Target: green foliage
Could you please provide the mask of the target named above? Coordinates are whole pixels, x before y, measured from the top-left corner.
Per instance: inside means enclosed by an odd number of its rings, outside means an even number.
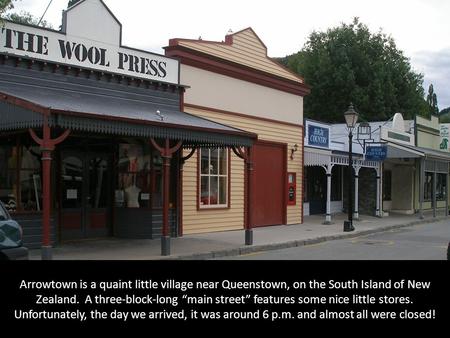
[[[67,8],[68,6],[68,8],[70,7],[81,1],[82,0],[69,0]]]
[[[448,107],[440,111],[440,123],[450,123],[450,107]]]
[[[388,119],[396,113],[401,112],[405,118],[411,118],[417,114],[425,114],[427,110],[423,87],[423,75],[414,72],[411,68],[409,61],[396,46],[393,38],[381,32],[374,34],[369,31],[368,27],[355,18],[351,25],[343,24],[338,27],[329,29],[325,32],[313,32],[302,50],[297,53],[287,57],[287,64],[289,68],[301,75],[312,89],[310,95],[306,96],[304,109],[306,117],[329,122],[344,122],[343,114],[351,101],[355,107],[360,114],[362,119],[369,121]]]
[[[30,13],[29,12],[21,11],[19,15],[19,13],[9,13],[5,15],[4,16],[5,19],[18,23],[23,24],[38,25],[42,27],[49,28],[53,28],[51,24],[49,24],[46,20],[42,20],[39,24],[39,18],[38,18],[34,16]]]
[[[429,115],[439,115],[439,112],[437,100],[437,95],[434,93],[434,89],[432,84],[430,84],[426,101],[428,106],[428,111]]]
[[[0,15],[1,15],[8,10],[13,8],[14,7],[12,1],[13,0],[0,0]]]

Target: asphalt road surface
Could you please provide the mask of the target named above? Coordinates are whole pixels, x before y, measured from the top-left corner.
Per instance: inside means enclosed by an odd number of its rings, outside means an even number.
[[[234,257],[229,257],[226,259],[239,260],[447,260],[447,249],[450,238],[450,220],[436,223],[426,224],[402,228],[380,233],[358,237],[350,239],[329,241],[317,244],[285,249],[255,253]]]

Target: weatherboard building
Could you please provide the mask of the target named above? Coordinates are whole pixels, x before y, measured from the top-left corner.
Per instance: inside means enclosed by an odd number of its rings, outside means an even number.
[[[61,31],[7,22],[0,33],[0,199],[23,226],[25,244],[30,247],[42,247],[43,258],[50,258],[52,245],[70,240],[112,236],[120,238],[161,238],[162,254],[170,254],[170,237],[191,233],[245,228],[245,244],[251,244],[253,226],[302,223],[303,97],[310,91],[300,78],[268,58],[266,48],[251,28],[228,36],[224,42],[172,39],[164,56],[122,46],[122,25],[101,0],[83,0],[64,11]]]
[[[405,120],[398,112],[390,121],[372,122],[362,122],[356,127],[353,142],[353,160],[352,164],[354,195],[353,206],[354,218],[358,219],[361,214],[383,217],[391,214],[416,215],[421,218],[442,214],[448,216],[450,198],[449,187],[450,153],[443,146],[438,118],[434,115],[429,119],[418,116],[413,120]],[[347,211],[348,201],[348,131],[345,124],[329,124],[305,119],[305,145],[304,154],[305,158],[304,189],[304,215],[325,215],[324,223],[331,223],[333,214]]]

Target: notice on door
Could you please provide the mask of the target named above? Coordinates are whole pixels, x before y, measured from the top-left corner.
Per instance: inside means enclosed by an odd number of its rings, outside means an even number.
[[[67,189],[66,194],[67,201],[68,200],[74,200],[78,199],[78,190],[76,189]]]

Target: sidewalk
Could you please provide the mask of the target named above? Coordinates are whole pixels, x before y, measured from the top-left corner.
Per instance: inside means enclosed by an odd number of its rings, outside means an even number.
[[[189,235],[171,240],[171,256],[165,257],[160,256],[160,240],[139,239],[135,240],[113,238],[89,240],[67,243],[55,248],[53,252],[53,259],[58,260],[138,260],[185,259],[196,260],[239,255],[263,251],[313,244],[331,240],[349,238],[370,234],[413,225],[437,222],[446,219],[441,213],[435,218],[427,214],[424,220],[420,220],[417,215],[393,215],[383,218],[379,218],[363,215],[359,221],[354,221],[355,231],[347,233],[343,232],[343,222],[347,219],[345,214],[333,215],[333,225],[323,225],[324,216],[309,216],[304,218],[304,224],[266,227],[254,229],[254,246],[244,246],[244,231],[231,231],[205,234]],[[40,249],[30,251],[30,260],[40,260]]]

